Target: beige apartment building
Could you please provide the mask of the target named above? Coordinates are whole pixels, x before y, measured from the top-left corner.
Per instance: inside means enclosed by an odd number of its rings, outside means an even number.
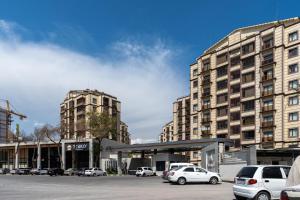
[[[130,137],[129,139],[128,129],[127,125],[123,122],[121,122],[121,104],[116,97],[110,95],[96,90],[91,90],[88,89],[84,90],[73,90],[69,92],[64,100],[60,105],[61,110],[60,114],[61,118],[61,123],[65,125],[64,127],[66,134],[66,139],[74,139],[78,140],[83,139],[92,139],[89,130],[85,125],[88,119],[88,113],[93,111],[100,112],[108,112],[111,116],[116,117],[117,121],[117,134],[116,138],[111,136],[109,139],[113,139],[125,143],[130,143]]]
[[[185,96],[177,99],[173,104],[173,125],[174,129],[173,134],[173,139],[176,141],[186,140],[190,140],[190,96]]]
[[[191,97],[199,97],[191,99],[191,108],[196,106],[200,109],[191,111],[191,120],[195,122],[191,126],[191,130],[199,130],[192,133],[191,138],[230,138],[235,142],[231,150],[237,150],[250,145],[256,145],[257,149],[269,149],[278,148],[299,147],[299,113],[300,109],[299,100],[299,83],[300,75],[299,68],[300,22],[299,17],[285,20],[256,25],[235,30],[205,51],[190,68]],[[197,117],[199,120],[194,121]]]
[[[169,142],[174,141],[174,130],[173,121],[172,121],[168,123],[163,126],[162,131],[162,132],[159,137],[159,141],[162,142]]]
[[[258,150],[286,149],[290,150],[299,147],[299,131],[300,127],[299,116],[300,107],[299,102],[300,89],[299,85],[300,77],[299,66],[300,58],[299,54],[300,38],[300,18],[294,18],[283,20],[236,29],[209,48],[190,66],[190,131],[191,135],[181,139],[222,138],[230,138],[235,142],[229,150],[234,151],[242,149],[254,144]],[[191,152],[191,162],[200,162],[200,152]],[[177,133],[178,123],[174,117],[174,134]]]

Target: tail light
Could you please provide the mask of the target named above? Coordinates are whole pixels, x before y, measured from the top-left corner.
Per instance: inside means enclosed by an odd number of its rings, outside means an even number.
[[[176,173],[174,172],[170,172],[169,175],[172,176]]]
[[[283,192],[281,192],[280,200],[288,200],[289,199],[287,194],[284,190]]]
[[[248,185],[252,185],[257,183],[257,180],[255,179],[251,179],[249,180],[248,181]]]

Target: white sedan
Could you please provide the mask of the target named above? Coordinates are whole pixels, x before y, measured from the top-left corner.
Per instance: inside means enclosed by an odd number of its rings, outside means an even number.
[[[222,181],[219,174],[214,172],[211,172],[199,167],[189,166],[187,167],[183,167],[172,170],[169,174],[168,179],[170,182],[177,183],[181,185],[183,185],[189,182],[207,182],[212,184],[216,184]]]
[[[85,170],[84,175],[89,176],[105,176],[107,175],[106,172],[99,168],[92,168]]]

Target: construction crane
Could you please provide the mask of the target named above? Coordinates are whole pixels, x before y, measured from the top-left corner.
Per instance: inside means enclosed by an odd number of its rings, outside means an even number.
[[[0,101],[5,102],[5,106],[1,108],[2,113],[4,113],[4,119],[0,119],[0,126],[5,126],[5,141],[8,142],[9,138],[9,134],[10,128],[12,121],[12,115],[18,116],[20,119],[21,120],[22,120],[28,117],[27,116],[16,111],[17,110],[12,110],[11,107],[12,107],[9,101],[7,100],[1,100],[0,98]],[[3,137],[3,135],[0,135],[1,136]]]

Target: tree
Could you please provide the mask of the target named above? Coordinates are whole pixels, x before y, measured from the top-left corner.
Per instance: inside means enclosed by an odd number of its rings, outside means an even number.
[[[34,129],[34,132],[30,135],[31,139],[36,146],[36,148],[34,148],[34,151],[32,155],[32,167],[35,168],[39,166],[37,166],[37,162],[38,161],[34,162],[35,158],[36,151],[37,153],[37,157],[41,156],[40,154],[39,156],[39,151],[36,150],[40,147],[40,142],[44,140],[45,140],[46,136],[47,135],[45,135],[47,126],[45,125],[41,127],[39,127]]]
[[[65,137],[65,124],[62,124],[54,127],[50,125],[45,125],[43,128],[44,131],[46,136],[57,148],[57,150],[59,158],[60,167],[63,168],[64,164],[63,162],[60,146],[61,148],[61,142]]]
[[[92,112],[88,113],[88,126],[90,130],[90,134],[94,137],[98,144],[98,148],[94,148],[95,154],[97,155],[95,160],[99,160],[99,165],[101,168],[101,151],[102,151],[101,147],[101,143],[104,138],[111,139],[109,138],[114,138],[117,134],[117,118],[112,116],[107,112],[100,112],[102,113],[96,112]]]

